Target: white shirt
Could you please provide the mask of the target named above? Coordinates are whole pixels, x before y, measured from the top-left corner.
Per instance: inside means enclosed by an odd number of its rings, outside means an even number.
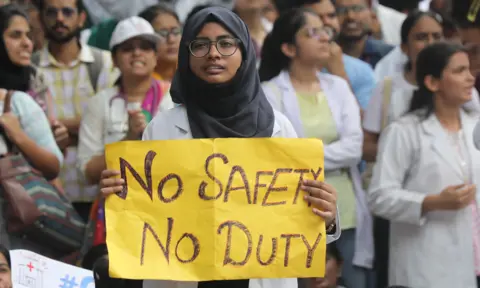
[[[408,60],[408,58],[403,52],[400,47],[401,46],[397,46],[383,58],[378,62],[374,70],[376,79],[378,81],[382,81],[384,77],[391,76],[395,75],[399,73],[403,73],[406,64]]]
[[[403,23],[407,16],[403,13],[382,5],[378,5],[376,10],[379,21],[381,25],[383,37],[383,41],[391,45],[398,45],[401,43],[400,30]],[[396,1],[402,1],[398,0]]]
[[[403,73],[399,73],[392,77],[392,83],[389,108],[388,109],[388,113],[387,124],[388,124],[397,119],[407,112],[414,92],[418,88],[406,81]],[[376,87],[368,105],[364,115],[363,128],[368,131],[374,133],[379,134],[381,131],[382,113],[382,109],[384,97],[384,89],[385,81],[381,81]]]
[[[81,173],[85,176],[85,170],[86,166],[91,159],[96,156],[103,155],[105,150],[104,145],[120,141],[125,137],[128,130],[128,114],[124,99],[119,97],[119,91],[118,87],[113,87],[102,91],[92,98],[90,100],[84,112],[79,132],[79,139],[77,161],[77,167]],[[168,110],[174,106],[169,93],[165,93],[160,104],[158,111]]]

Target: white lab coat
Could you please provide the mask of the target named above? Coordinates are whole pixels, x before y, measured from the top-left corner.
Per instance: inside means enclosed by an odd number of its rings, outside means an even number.
[[[143,136],[143,140],[162,140],[185,139],[192,139],[192,136],[185,107],[179,106],[169,110],[158,114],[149,124],[145,130]],[[289,278],[287,279],[250,279],[249,288],[298,288],[297,278]],[[297,138],[297,135],[291,124],[284,115],[275,111],[275,122],[272,137],[285,138]],[[160,281],[144,281],[143,288],[197,288],[197,282]],[[340,229],[337,230],[335,235],[327,235],[327,243],[331,243],[340,237]],[[337,227],[340,227],[339,223],[337,218]]]
[[[369,206],[375,214],[391,220],[390,233],[390,250],[389,285],[399,285],[418,288],[449,288],[454,287],[477,288],[476,277],[474,271],[472,224],[472,212],[471,207],[456,211],[434,211],[422,216],[422,203],[427,194],[437,194],[449,186],[464,183],[460,165],[450,139],[434,114],[422,122],[416,115],[410,114],[391,124],[381,135],[379,151],[369,192]],[[480,152],[475,149],[473,141],[473,132],[477,118],[462,111],[461,119],[467,150],[467,157],[471,162],[472,183],[480,186]],[[477,191],[477,204],[480,198]]]

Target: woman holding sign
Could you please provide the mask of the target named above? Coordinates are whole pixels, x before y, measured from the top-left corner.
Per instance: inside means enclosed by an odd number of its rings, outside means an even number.
[[[143,136],[143,140],[159,140],[217,138],[266,138],[273,137],[296,138],[297,136],[290,122],[281,114],[273,110],[262,90],[256,68],[255,51],[247,28],[237,15],[226,9],[218,7],[210,7],[199,11],[186,23],[182,37],[179,55],[179,66],[173,81],[171,89],[172,99],[181,105],[157,115],[147,127]],[[314,205],[313,212],[325,220],[327,227],[327,242],[333,242],[340,236],[336,207],[336,190],[329,185],[318,181],[305,181],[302,189],[312,194],[304,199]],[[297,288],[297,279],[253,279],[251,280],[217,281],[194,283],[185,283],[182,287],[202,288],[215,287],[260,287]],[[119,175],[119,171],[106,170],[102,173],[101,192],[105,196],[122,191],[124,183],[123,179],[113,178]],[[153,282],[147,287],[180,287],[170,281]]]

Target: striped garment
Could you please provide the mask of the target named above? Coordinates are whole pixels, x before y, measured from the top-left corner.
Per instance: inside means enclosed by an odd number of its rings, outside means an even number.
[[[78,59],[67,65],[58,62],[49,52],[48,43],[40,53],[39,69],[43,74],[52,94],[54,115],[56,119],[68,119],[81,117],[86,107],[88,100],[96,94],[89,78],[88,65],[94,61],[93,53],[90,47],[86,45],[82,46]],[[65,164],[60,175],[63,186],[70,199],[74,202],[91,202],[95,199],[97,192],[96,186],[87,186],[84,180],[79,174],[76,167],[77,155],[77,147],[68,147],[66,155]],[[97,80],[97,92],[113,86],[118,77],[118,71],[114,69],[110,52],[104,50],[103,55],[103,67]]]

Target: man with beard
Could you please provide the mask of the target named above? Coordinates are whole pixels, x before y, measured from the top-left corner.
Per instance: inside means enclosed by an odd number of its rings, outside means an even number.
[[[33,62],[39,66],[39,70],[45,75],[45,79],[50,89],[54,104],[55,118],[67,127],[71,142],[66,152],[65,162],[60,176],[65,190],[75,207],[83,218],[88,219],[91,204],[97,195],[97,187],[88,187],[85,182],[80,178],[76,168],[77,140],[81,117],[88,100],[99,91],[111,87],[119,74],[114,71],[110,53],[106,51],[101,51],[85,45],[80,45],[79,34],[85,22],[86,16],[81,0],[38,0],[37,4],[39,9],[40,17],[47,41],[46,45],[32,57]]]
[[[367,64],[362,61],[347,55],[343,53],[342,48],[334,41],[330,43],[331,49],[331,56],[325,68],[329,73],[343,78],[348,81],[356,97],[361,109],[363,109],[367,106],[375,86],[375,80],[372,68]],[[332,30],[334,36],[333,41],[337,38],[340,30],[340,25],[336,10],[331,0],[297,0],[294,5],[296,7],[302,7],[307,8],[315,12],[321,19],[324,25]]]
[[[380,40],[377,40],[370,36],[371,15],[372,11],[369,7],[367,0],[337,0],[336,5],[338,16],[340,21],[341,29],[338,40],[339,43],[345,53],[351,56],[362,60],[368,63],[374,68],[380,59],[390,52],[394,48]]]

